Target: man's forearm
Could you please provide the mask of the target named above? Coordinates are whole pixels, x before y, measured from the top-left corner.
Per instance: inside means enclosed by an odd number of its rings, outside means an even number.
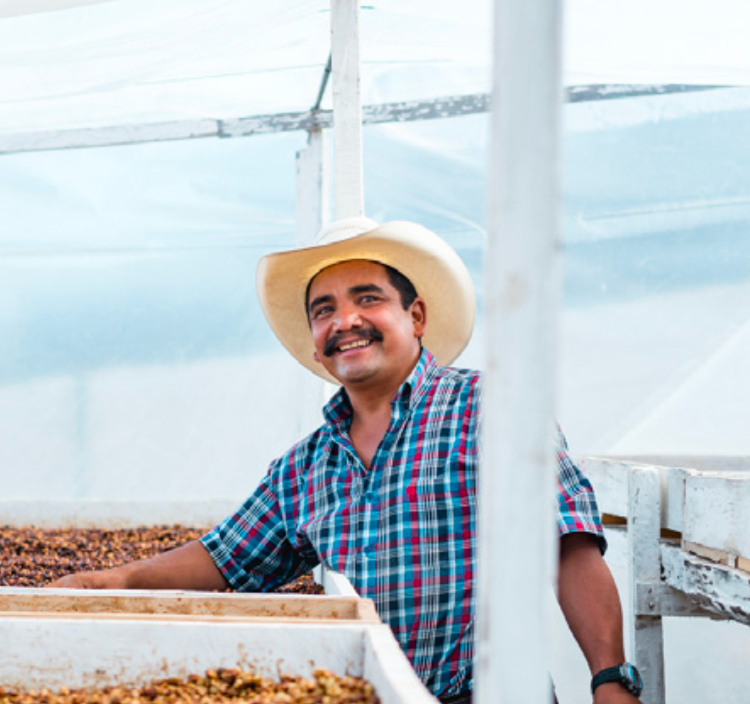
[[[561,537],[559,572],[558,577],[558,599],[568,624],[588,663],[592,676],[603,669],[620,664],[625,660],[623,640],[622,612],[616,585],[609,569],[602,557],[594,537],[588,534],[576,533]],[[635,702],[639,701],[616,682],[598,687],[595,702]]]
[[[64,577],[47,586],[53,587],[101,589],[174,589],[197,590],[222,590],[227,588],[228,584],[204,547],[199,541],[193,541],[178,548],[147,559],[129,563],[120,567],[93,572],[75,574]]]
[[[595,540],[590,534],[579,533],[566,535],[561,538],[559,571],[558,576],[558,598],[565,617],[573,634],[578,642],[593,674],[606,667],[618,664],[624,660],[622,612],[618,594],[611,572],[601,556]]]

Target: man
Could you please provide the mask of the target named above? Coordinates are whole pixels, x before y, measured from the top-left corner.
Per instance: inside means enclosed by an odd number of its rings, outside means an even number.
[[[444,702],[471,701],[474,624],[475,543],[480,374],[448,367],[468,342],[473,326],[475,303],[470,277],[457,254],[434,234],[416,224],[399,222],[378,226],[369,220],[357,218],[338,222],[325,229],[315,247],[267,256],[259,263],[257,285],[261,305],[274,332],[296,359],[315,373],[343,386],[324,409],[325,424],[274,462],[256,491],[235,514],[201,539],[166,554],[118,568],[63,578],[52,586],[100,588],[155,588],[273,590],[319,563],[345,574],[362,596],[372,598],[426,686]],[[558,440],[558,522],[560,538],[559,601],[595,677],[594,704],[634,704],[635,675],[623,664],[622,620],[616,588],[601,555],[605,545],[592,488],[569,459],[562,436]]]

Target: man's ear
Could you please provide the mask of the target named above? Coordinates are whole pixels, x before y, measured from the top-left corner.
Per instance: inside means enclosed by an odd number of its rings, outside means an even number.
[[[420,338],[424,335],[427,323],[427,318],[426,305],[423,299],[417,296],[411,305],[410,312],[414,328],[415,337]]]

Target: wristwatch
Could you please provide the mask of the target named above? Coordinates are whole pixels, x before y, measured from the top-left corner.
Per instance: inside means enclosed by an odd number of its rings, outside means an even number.
[[[643,690],[643,681],[636,667],[629,663],[625,662],[616,666],[604,669],[596,674],[593,678],[591,684],[592,695],[599,685],[610,682],[618,682],[628,690],[634,696],[639,697]]]

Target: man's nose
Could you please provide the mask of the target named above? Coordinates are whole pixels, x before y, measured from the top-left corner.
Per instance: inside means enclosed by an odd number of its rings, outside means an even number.
[[[338,314],[336,318],[336,326],[338,330],[345,331],[354,328],[361,327],[362,321],[358,309],[353,305],[341,305],[338,310]]]

